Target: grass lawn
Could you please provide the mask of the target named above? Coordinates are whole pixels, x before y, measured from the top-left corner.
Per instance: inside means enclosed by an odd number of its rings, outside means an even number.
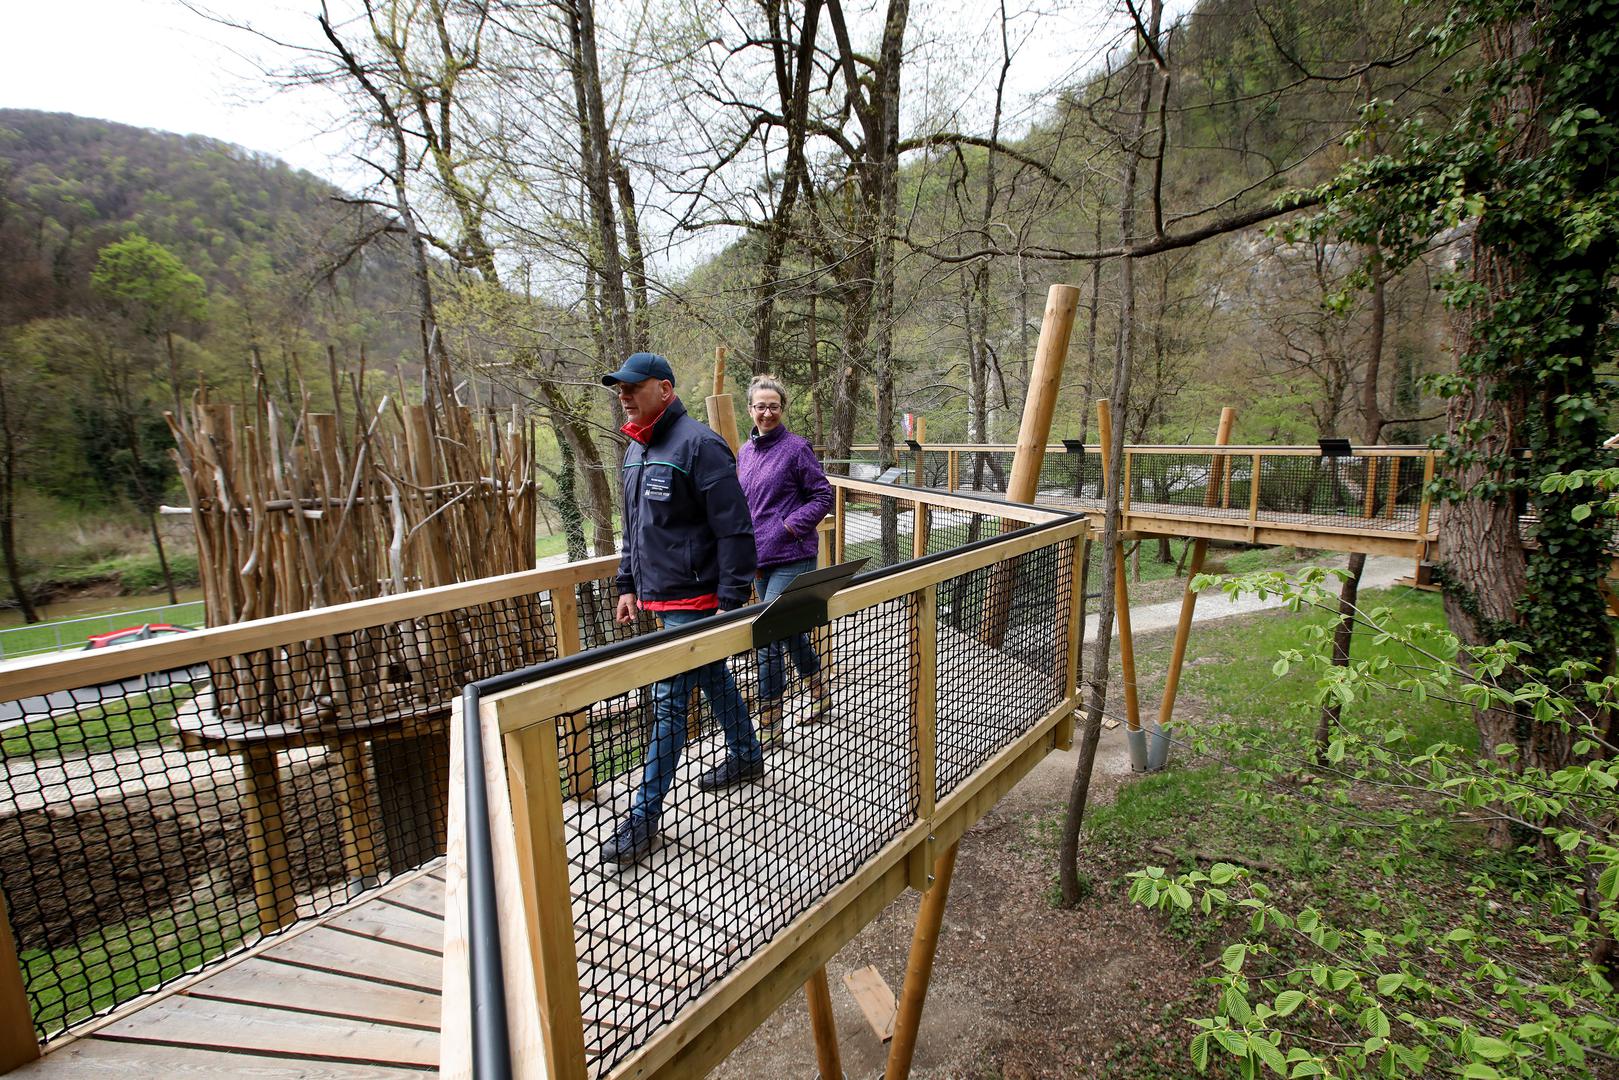
[[[255,929],[258,921],[249,903],[242,911],[229,906],[229,893],[221,900],[204,898],[158,917],[141,917],[107,927],[72,944],[52,950],[38,949],[24,951],[19,958],[29,994],[33,1002],[36,1029],[47,1034],[59,1033],[67,1024],[110,1009],[238,947]]]
[[[201,626],[206,618],[203,601],[164,607],[162,611],[134,617],[130,612],[143,612],[158,606],[151,595],[114,598],[103,602],[109,604],[123,604],[123,609],[91,616],[78,615],[0,629],[0,654],[7,658],[61,649],[70,650],[82,648],[87,638],[95,634],[150,622],[166,622],[189,626]]]
[[[71,712],[0,731],[0,759],[61,757],[67,754],[88,754],[126,748],[171,737],[176,733],[172,721],[180,703],[192,697],[195,692],[191,684],[180,683],[129,696],[103,706],[86,706]]]

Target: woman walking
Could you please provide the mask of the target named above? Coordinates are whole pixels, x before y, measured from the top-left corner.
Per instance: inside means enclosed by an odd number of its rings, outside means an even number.
[[[834,504],[832,489],[808,441],[788,431],[785,422],[787,394],[781,383],[767,374],[754,377],[747,393],[753,428],[738,457],[738,475],[752,515],[758,561],[758,589],[762,602],[774,600],[798,574],[815,569],[818,544],[816,528]],[[831,699],[820,661],[807,635],[800,633],[787,640],[774,642],[760,652],[760,732],[763,739],[779,738],[783,724],[787,653],[806,682],[812,701],[809,719],[821,719],[830,711]]]

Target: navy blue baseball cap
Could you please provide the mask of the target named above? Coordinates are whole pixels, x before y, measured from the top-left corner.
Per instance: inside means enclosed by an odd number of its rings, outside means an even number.
[[[656,379],[674,382],[674,374],[668,361],[661,355],[645,352],[637,352],[628,357],[619,370],[601,377],[602,385],[611,387],[621,383],[638,383],[648,379]]]

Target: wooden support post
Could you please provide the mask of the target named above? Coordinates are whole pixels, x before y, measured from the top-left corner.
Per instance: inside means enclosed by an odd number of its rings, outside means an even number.
[[[1049,287],[1042,327],[1031,372],[1014,458],[1005,493],[1007,502],[1034,503],[1038,493],[1038,484],[1058,396],[1080,290],[1072,286],[1056,284]],[[1006,562],[991,572],[979,640],[997,649],[1003,640],[1011,609],[1014,563]]]
[[[844,487],[838,486],[834,488],[834,521],[833,528],[834,564],[846,561],[846,494]]]
[[[261,933],[271,934],[296,920],[296,900],[287,853],[284,822],[279,791],[277,752],[272,748],[259,745],[243,751],[242,758],[247,790],[244,801],[245,826]]]
[[[1057,284],[1050,287],[1033,364],[1006,496],[1009,501],[1032,503],[1035,499],[1044,456],[1060,387],[1062,374],[1080,291],[1072,286]]]
[[[825,966],[818,968],[804,986],[816,1048],[817,1062],[820,1080],[844,1080],[837,1034]]]
[[[1418,520],[1417,538],[1420,542],[1427,537],[1432,500],[1430,490],[1436,469],[1436,452],[1432,451],[1426,454]]]
[[[950,845],[939,857],[934,866],[932,887],[922,898],[901,993],[900,1005],[885,1070],[885,1080],[906,1080],[910,1074],[921,1016],[929,983],[959,844]]]
[[[913,500],[913,558],[923,558],[927,553],[929,539],[930,517],[930,510],[927,504],[921,499]]]
[[[584,1080],[587,1074],[579,980],[561,796],[561,779],[556,725],[548,719],[514,731],[504,737],[518,873],[543,1041],[544,1075],[559,1080]],[[486,730],[494,730],[501,720],[497,703],[495,724],[486,724]]]
[[[1256,451],[1252,456],[1249,507],[1248,517],[1250,542],[1255,534],[1258,518],[1260,494],[1262,454]]]
[[[1082,534],[1070,543],[1067,571],[1060,577],[1057,594],[1057,639],[1064,647],[1058,654],[1060,669],[1058,681],[1064,700],[1078,700],[1076,696],[1084,615],[1084,563],[1087,553],[1087,536]],[[1065,751],[1071,749],[1075,720],[1071,711],[1054,731],[1054,748]]]
[[[1140,718],[1127,580],[1124,555],[1124,546],[1121,542],[1115,549],[1115,569],[1114,580],[1116,615],[1120,641],[1120,660],[1124,686],[1128,731],[1140,731]],[[1110,458],[1113,430],[1110,402],[1105,399],[1098,401],[1098,424],[1104,491],[1109,481],[1111,469]]]
[[[952,492],[958,489],[959,483],[959,451],[952,449],[947,452],[947,491]]]
[[[1200,572],[1206,556],[1207,540],[1199,537],[1194,543],[1168,670],[1158,721],[1161,729],[1170,725],[1189,636],[1189,630],[1195,611],[1197,595],[1192,588],[1192,581]],[[1234,408],[1226,407],[1222,411],[1215,439],[1215,446],[1228,445],[1235,414]],[[1212,506],[1215,500],[1216,477],[1212,475],[1205,497],[1205,506]],[[1211,472],[1229,463],[1217,453],[1211,463]]]
[[[925,457],[926,423],[925,417],[918,416],[915,418],[913,440],[922,448],[917,450],[914,457],[914,474],[913,485],[919,487],[926,486],[925,471]]]
[[[734,454],[739,450],[740,442],[732,395],[724,392],[725,386],[724,380],[726,348],[721,346],[716,348],[713,386],[714,392],[706,398],[705,403],[710,427],[724,438]]]
[[[1379,467],[1381,459],[1375,455],[1367,458],[1363,517],[1369,519],[1376,516],[1376,498]],[[1397,473],[1397,462],[1393,462],[1396,466]]]
[[[1127,446],[1123,452],[1123,477],[1121,487],[1121,516],[1127,520],[1130,511],[1132,490],[1132,475],[1133,453]],[[1121,529],[1128,529],[1127,521],[1121,521]]]
[[[1390,457],[1389,462],[1389,473],[1385,512],[1385,517],[1390,520],[1394,518],[1399,491],[1401,458]]]
[[[40,1056],[39,1046],[34,1033],[34,1024],[3,894],[0,892],[0,1073],[8,1072]]]
[[[917,643],[912,658],[917,698],[913,701],[914,736],[917,747],[917,820],[927,821],[933,817],[936,807],[937,785],[937,636],[938,630],[937,585],[930,585],[914,594],[917,623]],[[919,892],[927,892],[934,884],[935,849],[930,836],[928,841],[918,846],[909,856],[909,884]]]
[[[343,795],[340,811],[343,820],[342,833],[346,875],[366,888],[374,883],[379,871],[379,859],[384,842],[372,809],[363,742],[348,738],[338,748],[339,763],[343,780]]]
[[[1116,551],[1115,568],[1116,616],[1119,628],[1121,673],[1123,678],[1128,730],[1139,731],[1141,727],[1127,578],[1125,562],[1124,546],[1121,542]]]
[[[576,714],[563,719],[563,758],[568,789],[574,798],[595,798],[595,783],[592,735],[586,714]],[[564,585],[551,589],[550,595],[558,657],[573,656],[582,649],[575,585]]]

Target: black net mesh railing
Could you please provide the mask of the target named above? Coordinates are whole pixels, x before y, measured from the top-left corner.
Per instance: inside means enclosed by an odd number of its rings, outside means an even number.
[[[920,600],[909,591],[767,646],[708,661],[662,681],[635,680],[640,645],[615,655],[623,688],[556,720],[563,800],[562,814],[588,1068],[599,1077],[621,1066],[657,1032],[915,824],[922,805],[917,711],[921,665]],[[1071,530],[1045,546],[936,583],[937,792],[944,796],[1053,711],[1065,687],[1074,545]],[[936,509],[926,550],[939,556],[1028,527],[1000,516]],[[876,496],[845,520],[880,530],[886,505],[897,523],[911,511],[903,496]],[[571,675],[561,668],[528,688],[542,700],[563,690]],[[881,563],[882,536],[854,530],[844,539],[850,556],[870,542]],[[912,559],[913,539],[894,537],[892,564]]]
[[[1137,448],[1130,451],[1130,508],[1132,512],[1408,533],[1420,526],[1426,458],[1419,454],[1382,452],[1333,457],[1259,450],[1259,499],[1252,501],[1255,453],[1246,447],[1218,454],[1205,449]],[[1014,454],[1009,447],[899,452],[907,483],[964,492],[1005,493]],[[1048,448],[1042,463],[1036,502],[1049,506],[1094,510],[1104,505],[1105,489],[1098,447],[1088,445],[1082,451]]]
[[[546,595],[534,594],[366,627],[194,663],[0,703],[0,743],[7,778],[0,796],[0,879],[38,1037],[47,1039],[307,917],[317,916],[444,853],[449,705],[467,681],[553,658],[558,649]],[[618,632],[601,628],[597,602],[579,602],[582,637],[609,640]],[[602,595],[611,609],[612,583],[590,582],[577,591]]]
[[[943,797],[1062,702],[1067,666],[1067,610],[1072,600],[1073,549],[1068,544],[1048,547],[943,581],[937,587],[939,628],[936,755],[938,796]]]
[[[955,507],[929,506],[923,513],[920,526],[924,532],[919,546],[917,539],[918,519],[913,500],[903,497],[848,491],[845,495],[843,560],[868,559],[866,570],[882,568],[927,555],[941,554],[1024,527],[1026,523],[1009,516],[992,501],[984,499],[982,512]]]
[[[922,463],[920,473],[927,487],[944,488],[950,485],[952,457],[954,461],[954,490],[966,492],[1005,493],[1015,452],[1008,448],[991,449],[923,450],[920,455],[912,455],[911,475],[916,476],[915,458],[920,457]],[[1084,500],[1102,498],[1100,460],[1092,446],[1081,452],[1048,448],[1043,458],[1037,487],[1039,500]]]
[[[633,688],[559,721],[565,789],[564,811],[587,1052],[592,1075],[605,1075],[660,1027],[861,866],[914,821],[919,799],[912,707],[916,693],[916,604],[906,595],[836,621],[793,642],[773,686],[758,653],[750,651],[675,678]],[[632,816],[658,822],[652,850],[632,866],[605,860],[604,849]],[[700,776],[732,759],[759,761],[758,775],[724,788],[704,791]],[[647,779],[648,750],[672,782]],[[831,711],[821,711],[820,694],[828,695]]]

